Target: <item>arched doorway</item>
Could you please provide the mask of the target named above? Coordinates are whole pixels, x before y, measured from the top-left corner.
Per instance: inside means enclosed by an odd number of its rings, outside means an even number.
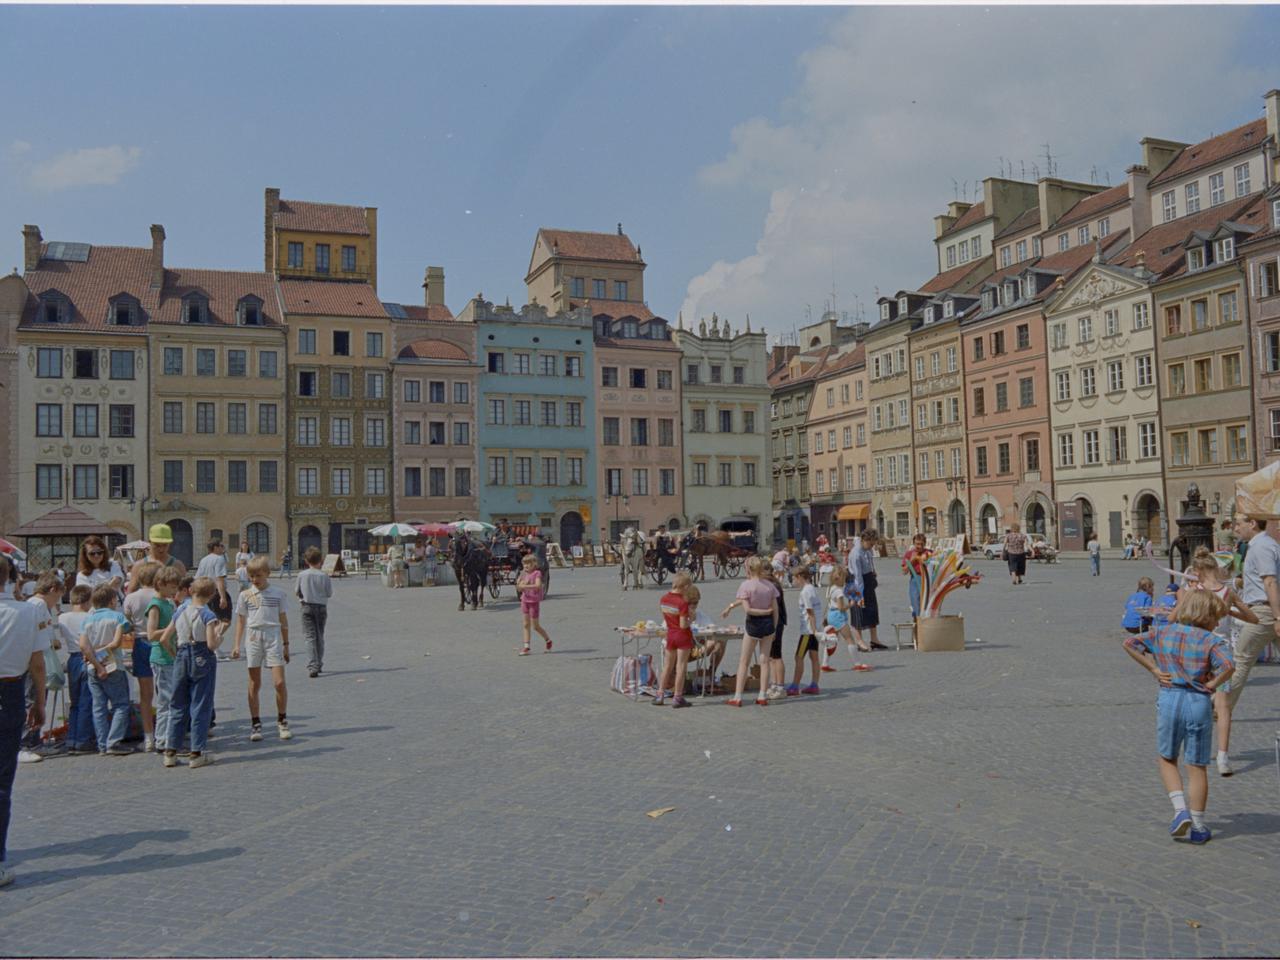
[[[966,533],[966,516],[964,504],[958,498],[951,503],[948,513],[949,521],[949,535],[954,536],[959,536]]]
[[[933,536],[938,534],[938,511],[931,507],[925,508],[922,512],[922,532],[929,536]]]
[[[270,534],[268,524],[261,522],[253,522],[247,525],[245,533],[245,545],[250,553],[257,555],[265,555],[269,557],[271,553]]]
[[[1133,522],[1137,535],[1145,538],[1155,544],[1162,543],[1161,526],[1161,510],[1159,501],[1153,494],[1147,493],[1138,498],[1135,508]]]
[[[1082,496],[1077,501],[1080,519],[1080,525],[1084,542],[1086,546],[1095,531],[1095,520],[1094,511],[1091,502]]]
[[[322,550],[322,534],[319,528],[313,525],[307,525],[300,529],[298,536],[298,556],[295,566],[300,568],[303,562],[302,558],[308,548],[313,547]]]
[[[582,543],[584,524],[583,519],[580,514],[575,511],[568,511],[560,518],[560,541],[562,548],[568,549]]]
[[[1037,499],[1033,499],[1027,507],[1025,515],[1025,533],[1032,534],[1047,535],[1047,512],[1041,502]]]
[[[171,547],[171,555],[177,558],[190,570],[194,565],[193,540],[193,529],[188,521],[181,519],[171,519],[167,522],[172,532],[173,540]]]
[[[1002,533],[999,527],[999,511],[995,504],[988,502],[981,507],[979,517],[979,537],[984,540],[989,537],[998,536]]]

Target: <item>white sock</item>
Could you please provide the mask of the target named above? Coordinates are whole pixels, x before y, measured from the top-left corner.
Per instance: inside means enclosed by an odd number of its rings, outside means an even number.
[[[1217,753],[1217,760],[1219,764],[1226,763],[1229,759],[1228,752],[1224,750],[1219,750]]]
[[[1178,791],[1173,791],[1168,794],[1170,800],[1176,813],[1186,811],[1187,809],[1184,792],[1180,790]]]
[[[847,650],[851,660],[857,661],[856,660],[857,647],[852,643],[847,643]]]
[[[1192,820],[1193,826],[1197,831],[1202,831],[1206,829],[1205,819],[1205,811],[1189,811]]]

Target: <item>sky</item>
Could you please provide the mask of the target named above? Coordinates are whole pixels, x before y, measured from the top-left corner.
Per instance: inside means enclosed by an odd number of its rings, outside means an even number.
[[[611,232],[619,224],[643,250],[647,305],[670,320],[719,316],[784,337],[827,308],[873,320],[876,292],[917,286],[935,273],[932,218],[954,199],[975,199],[977,183],[1010,162],[1016,178],[1044,175],[1047,142],[1060,178],[1118,184],[1146,135],[1194,142],[1262,115],[1262,95],[1280,82],[1280,8],[1250,7],[347,7],[0,7],[0,81],[9,109],[0,154],[0,271],[22,263],[21,225],[38,223],[46,239],[148,247],[150,223],[165,225],[170,266],[261,270],[264,187],[280,187],[283,197],[379,207],[379,293],[382,299],[418,304],[426,265],[444,266],[448,304],[457,312],[476,292],[495,302],[524,303],[524,277],[538,226]]]

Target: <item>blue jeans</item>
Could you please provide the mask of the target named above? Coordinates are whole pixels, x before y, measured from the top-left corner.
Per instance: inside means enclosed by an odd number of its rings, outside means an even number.
[[[10,818],[12,788],[15,776],[20,741],[26,720],[24,682],[0,681],[0,864],[5,860],[7,835]]]
[[[206,747],[209,725],[212,716],[216,678],[216,657],[204,643],[179,646],[173,670],[166,750],[178,750],[189,723],[191,734],[191,753],[203,753]]]
[[[1092,575],[1096,576],[1100,575],[1100,553],[1090,553],[1090,560]]]
[[[111,748],[119,746],[128,732],[130,716],[130,700],[127,673],[121,668],[107,675],[105,679],[100,680],[94,671],[86,671],[92,699],[93,720],[100,754]]]
[[[1176,762],[1181,751],[1187,764],[1205,767],[1211,760],[1213,749],[1213,726],[1211,697],[1207,694],[1184,687],[1160,687],[1157,699],[1157,751],[1163,758]]]
[[[166,665],[151,663],[154,679],[155,695],[154,700],[155,714],[154,737],[155,743],[163,747],[168,741],[168,735],[173,682],[177,664]]]
[[[909,576],[909,603],[913,617],[919,617],[920,611],[920,604],[921,582],[917,577]]]
[[[88,673],[81,653],[75,652],[70,655],[67,664],[67,692],[70,703],[66,744],[69,749],[87,747],[95,742],[95,734],[92,707],[92,697],[88,683]]]

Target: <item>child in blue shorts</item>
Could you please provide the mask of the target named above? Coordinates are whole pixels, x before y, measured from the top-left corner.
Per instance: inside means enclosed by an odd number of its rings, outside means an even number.
[[[1156,626],[1151,632],[1127,638],[1124,643],[1127,654],[1151,673],[1160,685],[1157,700],[1157,743],[1159,772],[1175,811],[1169,830],[1174,838],[1188,837],[1192,844],[1204,844],[1212,835],[1204,820],[1208,794],[1207,766],[1213,753],[1212,693],[1235,672],[1228,644],[1211,632],[1228,610],[1222,600],[1207,591],[1191,591],[1175,607],[1169,623]],[[1188,770],[1187,784],[1188,806],[1178,762],[1180,752],[1184,754]]]

